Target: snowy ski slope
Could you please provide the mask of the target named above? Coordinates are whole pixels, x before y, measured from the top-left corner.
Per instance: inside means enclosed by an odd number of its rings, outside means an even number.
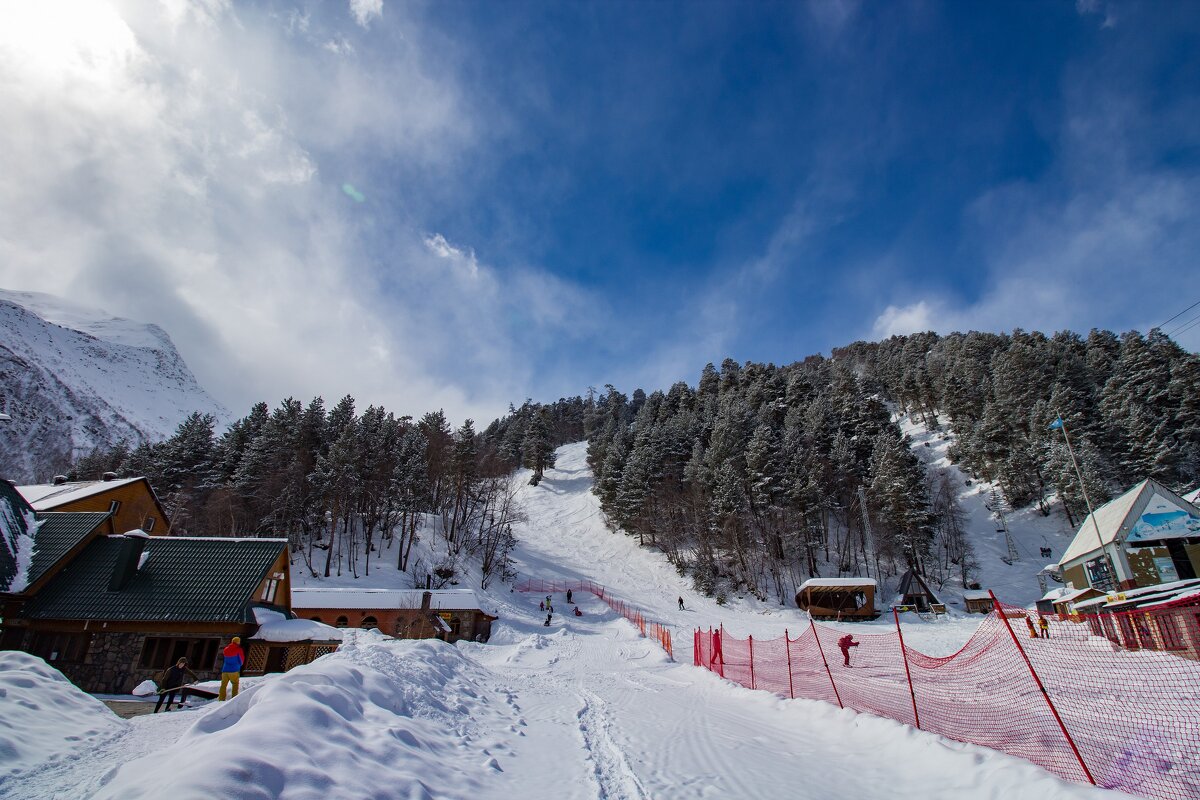
[[[507,800],[514,797],[592,800],[638,798],[888,798],[892,800],[1035,797],[1049,799],[1118,797],[1117,793],[1063,782],[1039,768],[1010,756],[947,740],[893,722],[806,700],[790,701],[740,688],[689,665],[689,629],[721,622],[739,631],[774,636],[785,626],[803,624],[799,612],[737,598],[725,606],[695,596],[665,559],[637,546],[636,540],[603,527],[580,445],[569,445],[538,487],[521,487],[528,515],[517,556],[520,578],[593,579],[679,628],[680,663],[671,663],[660,649],[589,593],[575,597],[584,615],[559,614],[547,628],[536,597],[496,585],[483,600],[502,615],[489,644],[393,641],[373,632],[353,632],[343,650],[283,675],[249,680],[236,700],[116,723],[94,704],[65,702],[60,696],[25,692],[22,724],[39,729],[38,748],[0,776],[0,799],[25,800],[60,797],[133,798],[459,798]],[[911,625],[925,631],[923,644],[948,646],[969,634],[970,622]],[[0,753],[23,733],[8,723],[11,699],[0,696]],[[383,568],[355,585],[397,585],[399,573]],[[90,738],[72,741],[85,712],[95,717]],[[0,682],[13,668],[0,653]],[[689,608],[680,612],[675,599],[682,594]],[[560,612],[567,607],[561,594],[553,599]]]

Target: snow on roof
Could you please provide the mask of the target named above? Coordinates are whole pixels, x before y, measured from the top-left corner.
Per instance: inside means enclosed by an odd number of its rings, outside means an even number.
[[[1184,499],[1193,504],[1197,504],[1200,503],[1200,487],[1197,487],[1190,492],[1183,495],[1183,499]]]
[[[799,592],[808,588],[853,587],[869,586],[874,587],[877,585],[875,580],[868,578],[848,577],[846,578],[811,578],[807,580],[799,586]]]
[[[111,489],[141,481],[142,477],[129,478],[104,481],[93,481],[71,482],[59,484],[41,484],[16,487],[18,492],[38,511],[47,511],[67,503],[95,495]]]
[[[1108,545],[1114,541],[1130,511],[1150,481],[1142,481],[1125,493],[1103,505],[1087,516],[1060,561],[1061,565],[1099,549],[1103,545]]]
[[[964,600],[990,600],[991,596],[989,590],[965,590],[962,594]]]
[[[417,609],[421,607],[423,590],[313,588],[292,588],[292,607],[296,609]],[[482,610],[477,597],[472,590],[430,590],[431,598],[430,609]]]
[[[344,638],[342,630],[313,620],[282,618],[261,624],[259,630],[250,638],[272,642],[333,641],[340,641]]]
[[[1064,587],[1057,587],[1046,592],[1040,599],[1043,601],[1051,600],[1058,601],[1071,591]]]
[[[1091,587],[1084,587],[1080,589],[1068,590],[1067,593],[1059,597],[1055,602],[1058,603],[1069,603],[1091,591],[1100,591],[1094,589]]]

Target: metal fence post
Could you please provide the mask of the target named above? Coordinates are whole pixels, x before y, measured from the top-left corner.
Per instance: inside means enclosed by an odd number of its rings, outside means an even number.
[[[893,608],[893,613],[899,639],[902,658],[905,667],[906,677],[908,681],[914,714],[915,728],[921,729],[913,684],[909,665],[907,660],[901,627],[898,618],[898,613],[897,609]]]
[[[748,638],[749,648],[749,658],[750,680],[751,684],[750,687],[752,690],[756,688],[755,682],[754,665],[753,637],[751,634]]]
[[[1004,623],[1014,643],[1025,662],[1039,690],[1042,694],[1053,716],[1056,721],[1089,782],[1095,785],[1096,781],[1089,770],[1058,712],[1023,648],[999,602],[993,592],[989,590],[994,609]]]
[[[787,662],[789,682],[789,694],[792,700],[795,698],[792,665],[790,651],[790,641],[788,631],[785,627],[785,647]]]
[[[840,698],[840,693],[839,693],[826,659],[820,641],[815,624],[810,616],[810,627],[817,645],[824,666],[829,678],[840,709],[845,707]]]

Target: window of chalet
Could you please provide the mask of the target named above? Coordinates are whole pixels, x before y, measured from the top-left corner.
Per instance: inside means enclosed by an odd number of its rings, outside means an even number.
[[[348,618],[345,616],[339,616],[335,623],[335,627],[340,628],[348,628]]]
[[[263,589],[261,596],[262,600],[269,603],[273,603],[278,589],[279,580],[273,576],[264,582]]]
[[[154,527],[157,519],[153,516],[148,516],[145,520],[143,524],[143,530],[148,533],[152,531]]]
[[[175,664],[179,658],[187,658],[191,667],[196,670],[214,670],[220,640],[215,638],[151,637],[146,637],[139,661],[139,667],[150,669],[161,669]]]
[[[81,663],[85,658],[89,650],[91,639],[91,633],[70,633],[40,632],[35,635],[32,645],[31,652],[51,663]]]
[[[121,501],[117,500],[112,500],[110,503],[110,507],[109,512],[114,515],[117,513],[121,505]]]
[[[378,623],[376,617],[372,616],[366,616],[359,625],[363,629],[378,629]]]

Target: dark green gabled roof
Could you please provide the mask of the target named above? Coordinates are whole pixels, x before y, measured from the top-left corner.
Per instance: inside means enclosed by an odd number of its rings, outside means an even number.
[[[286,540],[164,537],[149,537],[144,550],[150,555],[122,591],[108,590],[125,537],[101,537],[93,541],[26,604],[22,615],[31,619],[54,619],[124,621],[159,621],[250,622],[248,606],[254,591],[287,545]]]
[[[40,578],[85,537],[109,518],[111,512],[38,512],[35,517],[39,522],[35,536],[35,547],[27,583],[31,585]]]

